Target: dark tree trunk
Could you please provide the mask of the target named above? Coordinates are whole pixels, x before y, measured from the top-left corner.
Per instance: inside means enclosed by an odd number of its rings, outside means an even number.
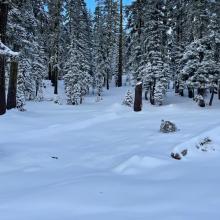
[[[145,93],[145,100],[148,100],[148,90],[146,90]]]
[[[154,93],[155,91],[156,79],[154,79],[153,84],[153,86],[151,83],[150,90],[150,103],[153,105],[155,105]]]
[[[5,57],[1,55],[0,56],[0,115],[1,115],[5,114],[6,110],[6,102],[5,85]]]
[[[58,67],[55,67],[54,72],[54,77],[53,75],[54,81],[54,94],[58,94]]]
[[[51,80],[52,86],[55,86],[55,73],[56,75],[55,71],[57,71],[55,69],[51,71]]]
[[[194,98],[194,95],[193,88],[188,87],[188,97],[190,98]]]
[[[151,88],[150,93],[150,102],[153,106],[155,103],[154,96],[154,92],[153,88]]]
[[[60,22],[61,24],[60,16],[62,5],[61,0],[56,0],[55,12],[54,19],[54,34],[55,32],[54,41],[54,48],[53,55],[54,57],[52,65],[52,83],[54,87],[54,94],[57,95],[58,93],[58,86],[59,68],[59,62],[60,56],[59,52],[60,36]]]
[[[52,71],[51,64],[49,64],[48,69],[48,80],[51,80],[52,82]]]
[[[183,89],[179,89],[179,94],[180,96],[184,96],[184,90]]]
[[[198,94],[199,95],[204,96],[205,94],[205,89],[203,88],[198,88],[197,92]]]
[[[175,93],[179,93],[179,85],[177,81],[175,81]]]
[[[203,98],[201,101],[200,99],[198,105],[201,107],[205,107],[205,102]]]
[[[218,82],[218,98],[220,101],[220,79]]]
[[[0,55],[0,115],[1,115],[5,114],[6,110],[6,102],[5,85],[5,63],[6,65],[5,57],[2,55]],[[0,4],[0,39],[2,43],[5,43],[6,37],[7,15],[8,17],[8,3],[6,3],[1,1]]]
[[[106,89],[109,90],[109,73],[107,73],[106,85]]]
[[[123,2],[124,1],[120,0],[120,25],[119,42],[119,54],[118,69],[117,86],[117,87],[121,87],[122,85],[122,81],[123,65]]]
[[[10,73],[9,84],[7,98],[7,109],[9,110],[13,108],[16,108],[16,99],[17,85],[17,81],[18,67],[18,63],[15,61],[14,60],[11,64],[10,69]]]
[[[134,111],[137,112],[142,110],[142,83],[140,82],[138,83],[137,84],[135,88],[135,94],[134,107]]]
[[[215,89],[213,88],[211,88],[211,95],[209,103],[209,106],[212,106],[213,99],[214,97]]]

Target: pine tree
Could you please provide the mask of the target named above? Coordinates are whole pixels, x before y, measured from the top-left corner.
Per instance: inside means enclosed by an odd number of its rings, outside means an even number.
[[[71,44],[68,50],[68,58],[65,67],[65,71],[66,73],[64,77],[65,83],[65,87],[68,100],[67,101],[68,104],[72,104],[74,105],[81,104],[84,96],[88,93],[90,85],[92,84],[91,76],[90,74],[91,68],[90,64],[91,60],[91,52],[89,47],[90,45],[88,35],[90,32],[90,27],[87,26],[90,24],[88,20],[89,18],[84,1],[79,0],[77,1],[69,0],[67,7],[67,25],[71,38],[70,37]]]
[[[128,105],[126,106],[132,107],[134,102],[133,96],[130,90],[128,90],[126,95],[123,101],[123,105]]]
[[[170,73],[167,58],[167,51],[165,47],[167,42],[164,42],[165,35],[167,28],[163,20],[166,19],[164,11],[165,5],[164,1],[157,0],[159,1],[149,1],[144,9],[145,14],[144,21],[145,22],[144,29],[144,46],[145,50],[142,56],[142,60],[141,65],[139,68],[140,75],[139,76],[143,80],[145,87],[150,90],[150,101],[152,105],[156,104],[161,105],[163,101],[163,98],[167,88],[170,76],[169,77]]]

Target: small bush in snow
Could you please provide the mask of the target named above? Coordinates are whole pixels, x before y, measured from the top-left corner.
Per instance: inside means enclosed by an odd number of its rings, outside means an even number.
[[[201,141],[198,142],[200,143],[196,144],[196,148],[204,152],[213,151],[215,151],[215,149],[212,143],[212,140],[208,137],[203,138]]]
[[[132,93],[131,93],[129,89],[126,95],[122,104],[124,105],[128,105],[126,106],[132,107],[134,102]]]
[[[162,120],[161,123],[160,128],[160,132],[165,133],[176,132],[177,130],[177,128],[175,124],[169,121],[166,121]]]

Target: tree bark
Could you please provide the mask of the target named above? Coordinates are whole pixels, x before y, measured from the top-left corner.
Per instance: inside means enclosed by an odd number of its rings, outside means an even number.
[[[153,83],[154,84],[150,86],[150,103],[153,105],[155,105],[154,93],[155,91],[156,79],[154,79]]]
[[[148,90],[146,90],[145,93],[145,100],[148,100]]]
[[[17,84],[17,79],[18,69],[18,65],[17,61],[12,61],[10,68],[10,73],[9,84],[7,98],[7,109],[9,110],[13,108],[16,108],[17,104],[16,106],[16,100]]]
[[[204,96],[205,92],[205,89],[203,88],[198,88],[197,92],[198,94],[199,95]]]
[[[58,92],[58,67],[55,67],[54,72],[54,77],[53,75],[54,79],[54,94],[56,94],[57,96]]]
[[[175,81],[175,93],[179,93],[179,85],[177,81]]]
[[[123,65],[123,4],[122,0],[120,0],[120,25],[119,42],[119,54],[118,69],[117,86],[117,87],[121,87],[122,85],[122,81]]]
[[[142,110],[142,83],[140,82],[138,83],[137,84],[135,88],[135,94],[134,107],[134,111],[137,112]]]
[[[218,98],[220,101],[220,80],[218,80]]]
[[[180,96],[184,96],[184,90],[183,89],[179,89],[179,94]]]
[[[51,64],[49,64],[48,67],[48,80],[52,80],[52,71]]]
[[[193,89],[193,88],[188,87],[188,97],[190,98],[194,98]]]
[[[5,63],[6,65],[5,57],[4,55],[0,55],[0,115],[1,115],[5,114],[6,110],[6,102],[5,85]],[[6,37],[7,16],[8,16],[8,3],[4,2],[0,2],[0,41],[3,43],[5,43]]]
[[[209,106],[212,106],[213,99],[214,97],[215,89],[213,88],[211,88],[211,95],[209,103]]]
[[[106,89],[109,90],[109,73],[107,72],[106,85]]]

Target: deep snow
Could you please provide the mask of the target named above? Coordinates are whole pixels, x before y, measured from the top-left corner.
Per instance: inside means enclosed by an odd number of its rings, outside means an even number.
[[[48,100],[40,103],[30,102],[27,105],[28,112],[20,112],[13,110],[0,117],[0,220],[7,220],[154,220],[220,220],[220,192],[219,188],[220,180],[220,101],[215,100],[213,107],[199,108],[191,99],[175,96],[172,92],[168,93],[165,105],[161,107],[151,106],[145,100],[143,112],[133,112],[131,108],[121,105],[128,87],[122,88],[113,88],[104,94],[104,98],[100,103],[95,102],[95,98],[91,96],[86,98],[84,104],[80,106],[57,105]],[[195,148],[195,144],[202,138],[207,136],[211,138],[215,147],[215,151],[201,152]],[[170,134],[163,134],[159,132],[161,119],[174,121],[180,131]],[[181,162],[170,158],[170,152],[188,148],[188,154]],[[47,100],[51,98],[47,96]]]

